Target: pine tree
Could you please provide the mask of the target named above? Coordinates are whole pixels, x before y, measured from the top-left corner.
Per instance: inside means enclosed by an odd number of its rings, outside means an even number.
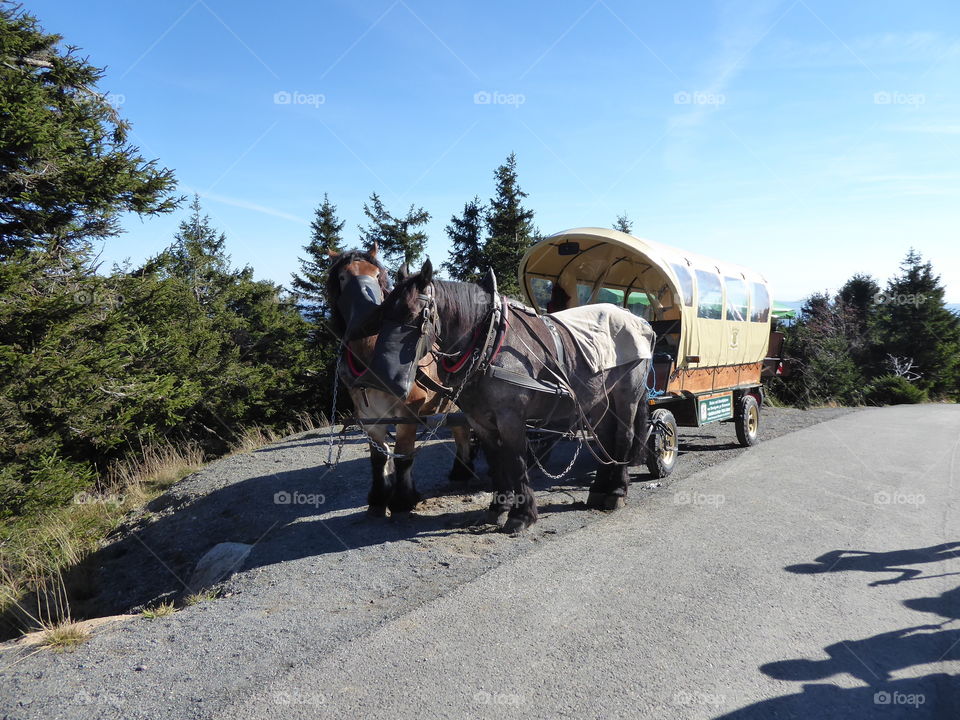
[[[831,297],[825,293],[816,293],[806,299],[796,323],[787,328],[785,351],[791,367],[791,375],[782,383],[778,383],[782,399],[803,407],[823,402],[832,401],[848,404],[859,404],[863,401],[862,392],[865,382],[862,371],[852,356],[845,330],[843,314],[839,310],[839,303],[831,301]]]
[[[176,278],[186,281],[201,307],[209,307],[215,298],[221,294],[223,287],[233,281],[238,272],[231,269],[230,258],[225,251],[226,237],[222,232],[218,232],[211,224],[209,216],[203,214],[199,196],[195,195],[190,206],[190,216],[181,222],[172,245],[157,256],[147,262],[141,272],[158,272],[164,277]]]
[[[842,319],[843,333],[847,340],[852,357],[865,375],[872,376],[882,371],[882,359],[879,352],[876,327],[879,307],[875,299],[881,288],[870,275],[858,273],[851,277],[840,289],[835,300],[837,311]]]
[[[428,238],[427,233],[421,228],[429,222],[431,215],[424,208],[411,205],[404,217],[395,219],[395,227],[392,239],[392,247],[387,247],[385,252],[388,258],[407,267],[414,267],[423,256]]]
[[[476,282],[486,274],[488,264],[483,252],[483,237],[486,209],[478,197],[466,203],[460,216],[454,215],[445,229],[451,243],[448,260],[442,266],[449,276],[455,280],[466,282]]]
[[[519,295],[517,274],[519,263],[523,255],[533,242],[537,234],[533,224],[534,212],[523,207],[522,203],[527,194],[520,189],[517,178],[515,153],[511,153],[503,164],[495,170],[495,196],[491,198],[487,218],[488,238],[484,245],[483,253],[487,263],[496,273],[499,287],[506,294]]]
[[[61,36],[45,33],[35,18],[21,11],[17,5],[4,4],[0,11],[0,104],[4,121],[0,124],[0,259],[7,259],[19,250],[42,250],[61,257],[87,250],[90,241],[119,233],[118,218],[124,211],[147,215],[172,211],[180,200],[171,196],[176,184],[172,172],[144,159],[137,148],[127,142],[129,126],[96,87],[105,73],[76,54],[75,48],[60,49]]]
[[[612,228],[630,235],[632,232],[633,222],[628,217],[626,213],[622,213],[624,214],[618,215]]]
[[[890,280],[885,291],[875,298],[881,305],[879,316],[880,340],[885,353],[896,358],[912,360],[920,377],[916,384],[934,396],[957,394],[960,387],[960,319],[945,306],[944,289],[930,262],[924,262],[920,254],[911,248],[901,265],[901,273]]]
[[[339,253],[344,250],[342,232],[345,223],[337,218],[335,207],[325,193],[323,203],[315,209],[315,216],[311,224],[311,232],[310,241],[304,247],[307,256],[299,258],[301,273],[292,275],[292,287],[302,302],[302,311],[313,323],[325,317],[328,311],[325,294],[325,284],[331,264],[330,252]]]
[[[396,268],[404,265],[413,266],[423,254],[428,237],[424,230],[417,229],[429,222],[431,215],[424,209],[411,205],[404,217],[398,218],[394,216],[386,209],[377,193],[373,192],[370,197],[369,202],[364,204],[363,210],[368,222],[367,227],[359,226],[361,240],[365,247],[372,248],[376,243],[386,263]]]

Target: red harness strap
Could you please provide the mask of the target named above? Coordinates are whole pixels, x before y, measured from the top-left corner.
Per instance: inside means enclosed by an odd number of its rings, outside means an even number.
[[[458,360],[451,367],[446,358],[441,358],[441,367],[448,373],[454,374],[461,370],[471,356],[476,347],[479,335],[479,328],[475,328],[472,337],[470,346],[463,352]],[[509,320],[508,313],[503,313],[503,324],[500,329],[499,339],[495,349],[487,362],[489,364],[493,362],[501,350],[506,336],[506,331],[509,326]]]
[[[360,377],[367,372],[369,368],[361,370],[357,368],[353,353],[349,345],[346,348],[346,357],[349,370],[354,377]]]
[[[446,358],[441,358],[441,365],[446,372],[451,373],[456,373],[463,367],[473,352],[475,348],[478,336],[478,331],[475,327],[470,345],[467,350],[465,350],[457,361],[457,362],[450,366]]]

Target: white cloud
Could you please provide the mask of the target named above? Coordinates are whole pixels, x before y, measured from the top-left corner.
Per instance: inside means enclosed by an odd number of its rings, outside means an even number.
[[[232,206],[241,208],[283,219],[303,225],[309,224],[307,220],[289,213],[248,201],[244,199],[196,190],[185,188],[190,194],[195,192],[202,198]]]

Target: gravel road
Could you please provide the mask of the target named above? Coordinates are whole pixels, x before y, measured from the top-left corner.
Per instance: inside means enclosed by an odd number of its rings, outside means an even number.
[[[450,440],[437,440],[420,448],[415,468],[419,489],[428,499],[408,518],[372,520],[364,512],[369,473],[365,442],[355,434],[346,437],[338,466],[325,466],[330,440],[324,431],[310,431],[249,453],[225,458],[184,479],[124,525],[92,560],[96,580],[87,596],[76,601],[76,612],[91,617],[136,614],[100,625],[87,642],[69,654],[39,651],[23,642],[0,645],[0,712],[4,718],[210,718],[252,692],[275,686],[292,669],[308,666],[390,623],[401,623],[406,614],[503,564],[592,523],[612,522],[614,517],[585,508],[589,463],[584,452],[568,478],[556,483],[542,476],[535,484],[541,521],[522,537],[512,538],[475,525],[489,501],[481,461],[477,478],[466,488],[452,489],[445,479],[454,454]],[[640,471],[631,487],[629,503],[635,506],[672,492],[671,485],[744,452],[736,443],[733,425],[721,423],[697,430],[681,429],[681,456],[670,480],[656,483]],[[179,601],[196,590],[187,584],[199,557],[220,542],[241,542],[255,546],[237,573],[219,587],[220,597],[186,607],[170,617],[148,620],[135,613],[166,598]],[[763,409],[761,436],[768,440],[852,412],[847,409]],[[556,447],[547,468],[558,473],[572,457],[572,443]],[[278,704],[310,704],[310,692],[302,689],[277,696]],[[293,502],[276,504],[278,492],[289,494]]]

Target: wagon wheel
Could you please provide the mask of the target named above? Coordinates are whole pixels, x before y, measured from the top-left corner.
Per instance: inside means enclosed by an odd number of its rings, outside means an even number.
[[[735,425],[738,440],[742,446],[747,447],[754,445],[759,441],[759,426],[760,414],[758,402],[752,394],[747,394],[741,399],[739,410],[735,419]]]
[[[646,465],[653,478],[665,478],[671,474],[675,466],[678,455],[678,435],[676,422],[672,413],[668,409],[661,408],[654,411],[651,417],[652,428],[648,442]]]

